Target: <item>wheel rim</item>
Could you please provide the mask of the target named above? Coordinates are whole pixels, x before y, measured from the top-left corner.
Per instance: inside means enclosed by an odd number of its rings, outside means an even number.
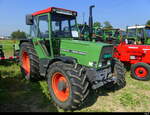
[[[142,67],[137,67],[135,70],[136,77],[137,76],[141,78],[143,78],[147,76],[148,72],[146,68]]]
[[[30,63],[29,54],[28,56],[27,52],[23,52],[22,55],[22,67],[24,68],[26,75],[29,75],[30,73]]]
[[[59,72],[55,73],[52,77],[52,88],[56,97],[57,97],[57,99],[63,102],[67,100],[69,98],[70,90],[68,83],[68,81],[64,75]],[[59,85],[60,84],[62,83],[64,83],[62,84],[66,86],[64,87],[60,90]]]

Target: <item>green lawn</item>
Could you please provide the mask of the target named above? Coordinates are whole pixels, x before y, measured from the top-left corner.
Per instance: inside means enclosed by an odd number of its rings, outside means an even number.
[[[10,62],[11,63],[5,63],[0,65],[0,111],[12,111],[41,112],[62,112],[64,111],[57,108],[53,105],[47,89],[47,83],[44,81],[39,82],[35,83],[24,80],[21,76],[20,69],[18,65]],[[77,112],[148,112],[150,109],[150,81],[138,81],[131,78],[129,72],[127,72],[126,77],[127,84],[125,88],[115,91],[111,90],[107,90],[104,88],[99,89],[97,92],[93,91],[92,90],[89,96],[89,97],[83,105],[80,110],[74,111]]]

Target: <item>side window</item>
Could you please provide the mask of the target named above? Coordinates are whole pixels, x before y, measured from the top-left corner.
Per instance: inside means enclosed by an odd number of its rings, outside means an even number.
[[[33,39],[34,38],[38,35],[36,35],[38,26],[37,21],[37,17],[34,17],[34,21],[33,19],[34,23],[34,24],[30,26],[30,35]]]
[[[78,29],[77,28],[75,20],[70,20],[71,31],[72,37],[77,38],[79,37]]]
[[[61,26],[62,28],[61,27],[62,31],[61,29],[62,33],[63,31],[64,37],[67,37],[71,35],[70,31],[69,22],[68,20],[65,20],[61,22]]]
[[[49,37],[48,24],[48,15],[43,15],[45,16],[39,16],[39,28],[38,37],[43,38],[48,38]]]
[[[57,34],[60,30],[60,22],[58,21],[52,21],[52,37],[57,37],[58,35]]]

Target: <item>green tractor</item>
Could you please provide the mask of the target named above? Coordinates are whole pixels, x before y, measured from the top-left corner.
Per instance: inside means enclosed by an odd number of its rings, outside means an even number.
[[[103,33],[104,35],[102,28],[98,27],[93,27],[93,38],[94,38],[96,42],[105,42],[104,38],[103,37]]]
[[[113,45],[98,42],[81,40],[78,30],[76,18],[77,16],[77,12],[60,8],[53,7],[40,11],[34,13],[26,16],[26,21],[27,25],[30,25],[30,31],[31,39],[20,40],[20,65],[23,76],[28,80],[34,81],[43,80],[47,80],[50,95],[55,104],[59,107],[65,110],[75,110],[79,108],[87,97],[90,91],[91,90],[95,90],[103,86],[111,87],[117,86],[118,88],[122,88],[126,85],[125,78],[125,71],[124,67],[122,63],[116,59],[112,59]],[[89,27],[90,27],[89,35],[92,35],[92,15],[90,15]],[[92,13],[92,8],[95,6],[90,6],[90,10]]]
[[[120,41],[121,39],[121,33],[122,33],[120,29],[116,29],[112,28],[113,29],[106,28],[104,28],[102,29],[103,33],[103,37],[102,37],[106,43],[111,43],[109,44],[117,43],[117,45]]]
[[[82,25],[79,25],[78,27],[80,35],[80,38],[82,38],[82,40],[89,40],[89,27],[86,23]]]
[[[137,26],[133,26],[127,27],[127,31],[126,29],[127,33],[127,37],[126,37],[130,45],[131,44],[150,44],[150,26],[149,25],[141,26],[135,25]]]

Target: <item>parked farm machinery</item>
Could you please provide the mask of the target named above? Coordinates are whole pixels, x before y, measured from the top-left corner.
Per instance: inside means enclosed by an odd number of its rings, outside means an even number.
[[[7,43],[3,44],[3,41],[7,41],[9,40],[0,40],[0,61],[9,60],[15,60],[19,59],[19,45],[17,44],[13,44],[13,41],[12,44],[5,44]],[[8,41],[10,42],[10,40]]]
[[[113,88],[115,86],[122,88],[126,85],[124,65],[118,60],[112,58],[113,45],[104,43],[96,42],[92,41],[93,27],[92,8],[95,6],[90,6],[89,31],[89,40],[83,40],[79,37],[76,18],[77,16],[77,12],[60,8],[53,7],[27,15],[26,20],[27,25],[31,25],[31,31],[35,36],[30,39],[20,40],[20,64],[21,70],[23,75],[27,80],[36,81],[43,79],[43,78],[47,80],[49,91],[53,100],[57,106],[65,110],[77,110],[84,101],[88,95],[90,90],[95,90],[103,86],[107,86],[111,84]],[[36,34],[33,33],[39,32]]]
[[[150,31],[150,26],[132,26],[127,28],[126,32],[127,31],[126,35],[122,40],[120,44],[116,46],[114,46],[114,57],[118,59],[122,62],[128,67],[130,67],[131,72],[131,76],[136,79],[139,80],[144,80],[142,81],[150,80],[150,59],[149,61],[150,55],[150,45],[147,44],[149,44],[150,36],[149,37]]]
[[[150,26],[149,25],[145,25],[141,26],[137,25],[135,26],[131,26],[127,27],[127,38],[130,44],[150,44]]]
[[[144,80],[142,81],[150,80],[150,45],[140,45],[128,44],[125,42],[120,43],[117,47],[116,45],[114,48],[114,57],[118,59],[126,65],[129,66],[131,66],[131,76],[136,79],[139,80]]]
[[[103,42],[111,44],[119,44],[122,36],[123,31],[119,29],[113,29],[115,28],[111,29],[107,28],[109,29],[104,28],[94,27],[91,29],[93,29],[92,40],[95,40],[97,42]],[[85,39],[83,40],[88,40],[89,38],[89,26],[85,24],[80,26],[79,25],[79,29],[81,38]]]

